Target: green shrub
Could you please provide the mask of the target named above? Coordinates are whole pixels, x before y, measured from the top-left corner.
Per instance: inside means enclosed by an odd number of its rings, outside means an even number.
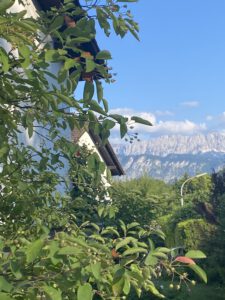
[[[189,219],[178,223],[175,229],[175,243],[181,245],[182,245],[187,249],[204,249],[205,251],[207,241],[210,240],[210,236],[212,235],[215,230],[215,226],[208,223],[203,219]]]
[[[170,214],[159,218],[158,221],[162,229],[165,234],[166,238],[165,239],[165,243],[168,247],[172,247],[175,246],[174,231],[174,224],[171,222],[172,214]]]

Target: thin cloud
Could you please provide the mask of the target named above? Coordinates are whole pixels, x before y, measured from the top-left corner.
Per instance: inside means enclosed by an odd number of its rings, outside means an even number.
[[[180,104],[185,107],[190,107],[191,108],[198,107],[200,103],[197,101],[184,101],[186,102],[181,102]]]
[[[174,113],[170,111],[166,110],[165,111],[157,110],[156,112],[155,110],[155,115],[158,116],[174,116]]]
[[[154,114],[150,112],[137,112],[132,109],[128,108],[116,108],[118,109],[114,109],[110,110],[110,114],[119,114],[124,116],[128,118],[131,118],[132,116],[136,116],[140,117],[149,121],[153,124],[157,123],[156,122],[156,118]]]
[[[225,112],[223,112],[219,117],[220,120],[224,122],[225,120]]]
[[[117,108],[119,109],[114,109],[109,112],[123,115],[129,118],[130,118],[135,115],[148,120],[154,125],[152,126],[147,126],[140,124],[134,124],[134,130],[140,134],[155,134],[159,135],[168,134],[185,134],[189,135],[201,132],[202,132],[208,129],[205,123],[195,123],[189,120],[179,121],[173,120],[167,121],[157,120],[156,115],[150,112],[137,112],[131,109],[127,108]],[[119,126],[116,126],[114,130],[119,130]]]
[[[216,115],[210,115],[206,116],[207,126],[209,131],[212,132],[224,133],[225,131],[225,112],[221,112],[220,114]]]
[[[207,115],[209,116],[206,116],[206,121],[211,121],[215,118],[211,115]]]
[[[207,128],[206,124],[204,123],[197,124],[193,122],[188,120],[183,120],[185,121],[164,121],[166,122],[161,121],[151,128],[151,132],[153,132],[161,134],[192,134],[201,132],[206,130]]]

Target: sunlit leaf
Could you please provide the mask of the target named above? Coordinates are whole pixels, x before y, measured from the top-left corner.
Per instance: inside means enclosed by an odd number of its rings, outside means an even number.
[[[0,12],[4,12],[10,7],[14,4],[15,0],[1,0],[0,5]]]
[[[108,60],[112,58],[110,52],[106,50],[102,50],[104,51],[100,51],[96,56],[96,59],[99,59]]]
[[[12,290],[13,286],[2,276],[0,276],[0,291],[9,292]]]
[[[132,116],[131,119],[132,120],[136,122],[137,123],[145,125],[152,126],[152,123],[151,122],[140,117],[134,116]]]
[[[195,265],[195,262],[190,258],[183,256],[178,256],[180,257],[176,257],[175,260],[175,261],[184,263],[185,264]]]
[[[48,296],[51,300],[62,300],[61,291],[57,289],[50,286],[44,286],[43,289]]]
[[[147,253],[147,250],[144,248],[138,247],[134,247],[136,248],[131,248],[125,251],[124,251],[122,255],[124,256],[131,255],[137,253]]]
[[[206,258],[206,256],[202,251],[198,250],[192,250],[188,251],[185,255],[187,257],[195,259],[201,259]]]
[[[92,82],[86,81],[85,84],[83,95],[83,99],[87,101],[89,101],[93,98],[94,92],[94,86]]]
[[[39,239],[35,241],[30,244],[27,249],[26,254],[27,259],[27,263],[31,263],[32,262],[40,255],[42,248],[44,244],[44,240],[43,239]]]
[[[189,265],[189,269],[190,268],[206,283],[207,283],[207,276],[204,270],[198,266],[196,265]]]
[[[92,300],[93,296],[92,286],[88,283],[84,284],[86,285],[79,286],[77,294],[77,300]]]

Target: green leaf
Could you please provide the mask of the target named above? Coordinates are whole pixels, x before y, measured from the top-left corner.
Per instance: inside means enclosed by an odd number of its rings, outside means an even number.
[[[61,259],[57,257],[56,259],[55,255],[59,248],[59,245],[57,241],[52,241],[49,245],[49,252],[48,256],[51,260],[54,265],[56,265]]]
[[[17,279],[21,279],[22,275],[21,270],[20,272],[21,267],[17,261],[15,261],[11,260],[10,264],[12,272]]]
[[[97,209],[98,215],[101,219],[101,217],[105,209],[105,207],[100,205],[100,207],[99,205]]]
[[[97,224],[93,223],[89,223],[89,226],[92,226],[95,230],[96,228],[97,232],[100,232],[100,228]]]
[[[108,116],[116,120],[119,124],[126,123],[127,120],[128,122],[128,119],[118,114],[111,114]]]
[[[192,250],[188,251],[185,255],[186,257],[196,259],[201,259],[206,258],[206,256],[202,251],[198,250]]]
[[[155,251],[151,254],[154,256],[158,258],[168,259],[166,258],[168,258],[166,254],[161,252]]]
[[[55,96],[59,98],[62,102],[66,103],[68,106],[78,108],[76,109],[80,109],[80,107],[78,103],[74,98],[70,97],[67,96],[60,93],[54,93]]]
[[[188,267],[194,271],[206,284],[207,282],[207,276],[204,270],[198,266],[196,265],[188,265]]]
[[[12,289],[13,288],[11,284],[2,276],[0,276],[0,291],[10,292]]]
[[[122,267],[121,269],[118,269],[114,275],[112,288],[113,292],[113,293],[115,296],[119,296],[122,292],[124,287],[125,279],[125,271]]]
[[[158,247],[154,250],[158,252],[166,253],[166,254],[171,252],[171,249],[164,247]]]
[[[127,231],[125,223],[121,220],[119,220],[120,226],[123,231],[124,235],[125,237],[127,232]]]
[[[110,52],[106,50],[102,50],[104,51],[100,51],[96,56],[96,59],[100,59],[107,60],[112,59]]]
[[[13,300],[13,298],[11,298],[8,294],[0,292],[0,299],[3,300]]]
[[[131,286],[129,277],[125,276],[124,280],[124,284],[123,291],[125,295],[127,295],[131,292],[130,291]]]
[[[98,262],[94,264],[91,264],[91,270],[95,278],[98,280],[101,278],[101,264],[102,263]]]
[[[8,55],[6,51],[2,48],[0,48],[0,61],[2,65],[2,69],[4,73],[5,71],[5,73],[8,72],[9,68],[10,68]]]
[[[115,124],[115,122],[109,119],[105,119],[102,124],[102,127],[107,130],[109,130],[113,128],[114,128]]]
[[[2,146],[4,147],[0,148],[0,158],[4,156],[4,155],[8,153],[9,149],[8,146]]]
[[[150,292],[154,295],[160,298],[165,298],[165,296],[160,293],[157,289],[153,283],[152,283],[147,286],[149,287],[147,287]]]
[[[10,7],[14,4],[15,0],[1,0],[0,5],[0,12],[4,12]]]
[[[29,138],[31,138],[33,134],[33,124],[28,124],[28,134]]]
[[[115,248],[116,250],[120,249],[120,248],[125,246],[129,244],[131,241],[135,240],[135,241],[137,240],[131,237],[127,237],[121,241],[117,244]]]
[[[133,222],[127,225],[127,229],[131,229],[135,227],[140,226],[141,225],[137,222]]]
[[[91,236],[90,234],[90,238],[94,239],[103,243],[104,245],[105,242],[104,237],[103,239],[100,235],[96,234],[92,234]]]
[[[48,296],[51,300],[62,300],[61,291],[54,288],[50,286],[44,286],[43,289]]]
[[[120,236],[117,230],[112,227],[106,227],[106,229],[104,229],[101,233],[102,235],[109,234],[116,235],[118,238]]]
[[[95,63],[92,59],[88,58],[86,58],[86,71],[87,73],[92,72],[95,68],[96,67]]]
[[[56,253],[59,255],[74,255],[81,251],[80,249],[78,252],[78,249],[72,246],[67,246],[62,248]]]
[[[58,60],[60,56],[59,52],[57,50],[49,49],[51,50],[47,50],[45,53],[45,61],[48,62],[50,61],[51,62]]]
[[[79,286],[77,293],[77,300],[92,300],[93,296],[92,286],[88,283],[84,284],[86,285]]]
[[[103,105],[106,113],[108,113],[109,108],[108,107],[108,101],[106,99],[102,99]]]
[[[134,116],[132,116],[131,119],[132,120],[136,122],[137,123],[145,125],[152,126],[152,123],[151,122],[140,117]]]
[[[134,28],[127,24],[126,25],[127,27],[133,36],[139,41],[140,41],[140,39],[137,33]]]
[[[90,38],[84,37],[79,37],[71,39],[69,43],[66,45],[70,46],[68,45],[74,46],[74,44],[86,43],[90,41]]]
[[[28,247],[27,252],[26,250],[27,263],[31,263],[32,262],[40,255],[42,248],[44,244],[44,240],[43,239],[39,239],[31,243]]]
[[[154,231],[154,235],[155,234],[161,238],[161,239],[165,240],[165,235],[163,231],[159,229],[158,229]]]
[[[106,114],[105,112],[102,108],[96,101],[92,100],[90,104],[90,109],[94,111],[103,115],[107,115]]]
[[[23,59],[24,57],[24,61],[20,64],[24,67],[22,68],[27,68],[30,64],[30,51],[29,47],[25,45],[22,45],[18,47],[19,52],[22,57]]]
[[[89,245],[85,242],[86,241],[80,238],[73,238],[72,241],[83,247],[88,248],[89,248]]]
[[[127,125],[125,123],[121,123],[120,126],[120,135],[122,139],[126,134],[127,132]]]
[[[68,70],[66,70],[63,66],[63,69],[62,67],[58,73],[58,83],[63,83],[68,77]]]
[[[98,101],[99,103],[103,98],[103,90],[102,85],[100,81],[96,80],[95,82],[97,91],[97,95]]]
[[[64,21],[64,17],[61,15],[59,15],[55,17],[53,21],[50,25],[50,27],[49,27],[51,31],[54,30],[58,29],[59,28],[63,25]]]
[[[76,61],[76,60],[69,58],[68,57],[65,61],[64,65],[64,69],[66,70],[70,70],[72,68],[77,66],[78,64]]]
[[[158,259],[152,255],[151,251],[147,256],[145,260],[145,265],[149,266],[153,266],[153,267],[158,263]]]
[[[83,99],[87,101],[89,101],[93,98],[94,92],[94,86],[92,82],[90,82],[86,81],[85,83],[83,95]]]
[[[16,25],[21,28],[26,32],[34,33],[36,30],[37,29],[35,24],[33,22],[29,22],[29,20],[23,19],[21,20],[23,21],[16,21],[15,20],[14,25]],[[21,39],[29,44],[30,44],[30,43],[29,39],[26,39],[24,35],[20,34],[18,33],[20,32],[17,32],[17,36]],[[18,14],[26,13],[25,9],[24,11],[23,11]],[[22,18],[21,14],[20,17],[21,18]]]
[[[96,8],[97,18],[100,26],[104,31],[107,37],[108,36],[110,35],[110,25],[107,19],[107,15],[101,8],[97,7]]]
[[[122,255],[123,256],[131,255],[137,253],[147,253],[147,250],[143,248],[139,247],[135,248],[131,248],[125,251]]]
[[[112,287],[113,293],[115,296],[119,296],[122,292],[124,288],[125,278],[123,277],[114,284],[113,285]]]

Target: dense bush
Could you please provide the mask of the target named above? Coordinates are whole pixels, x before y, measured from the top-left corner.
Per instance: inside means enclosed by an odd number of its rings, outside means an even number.
[[[175,236],[175,241],[176,245],[179,245],[184,246],[185,249],[203,249],[205,250],[206,245],[211,238],[214,234],[215,230],[215,226],[207,223],[205,220],[201,219],[190,219],[178,223],[176,226],[174,234]]]
[[[224,189],[224,171],[212,174],[212,178],[207,176],[196,178],[189,182],[184,194],[184,206],[180,208],[180,188],[183,180],[178,181],[174,184],[167,187],[164,183],[159,184],[153,179],[144,178],[144,180],[140,179],[132,180],[126,182],[116,183],[116,187],[121,196],[115,201],[120,214],[126,217],[125,208],[129,213],[128,217],[137,212],[140,220],[149,221],[154,220],[160,226],[166,236],[165,243],[167,247],[180,247],[177,251],[181,253],[186,249],[202,249],[207,255],[207,259],[204,264],[208,274],[210,282],[220,284],[225,282],[225,263],[225,245],[224,232],[225,228]],[[133,195],[133,201],[129,202],[128,194]],[[148,201],[149,194],[155,201]],[[168,203],[164,196],[167,192]],[[161,189],[154,189],[158,185]],[[140,194],[143,190],[148,192]],[[147,185],[142,185],[144,181]]]
[[[170,186],[159,180],[153,179],[147,176],[142,176],[144,177],[138,179],[134,179],[122,182],[114,182],[112,188],[112,195],[114,200],[114,204],[117,208],[119,217],[127,222],[132,222],[130,221],[135,220],[143,225],[149,225],[154,220],[160,216],[167,214],[168,210],[172,209],[176,200],[176,196],[171,186]]]
[[[187,204],[183,207],[174,209],[171,214],[164,216],[159,218],[158,221],[166,235],[166,245],[170,247],[174,247],[175,245],[179,245],[184,246],[185,244],[188,245],[192,240],[191,235],[189,238],[188,229],[187,227],[187,236],[183,233],[179,232],[178,227],[182,226],[184,226],[179,224],[188,224],[188,227],[190,221],[194,223],[198,224],[198,221],[200,217],[201,219],[201,215],[199,215],[195,209],[193,204],[189,203],[190,204]],[[198,243],[198,239],[193,239],[193,243]],[[196,227],[196,238],[198,235],[198,227]],[[176,237],[175,232],[177,232],[177,236]],[[205,222],[202,218],[201,221]],[[192,229],[195,231],[195,228]],[[207,227],[207,223],[205,223],[206,225]],[[190,237],[190,241],[188,241],[189,239]]]

